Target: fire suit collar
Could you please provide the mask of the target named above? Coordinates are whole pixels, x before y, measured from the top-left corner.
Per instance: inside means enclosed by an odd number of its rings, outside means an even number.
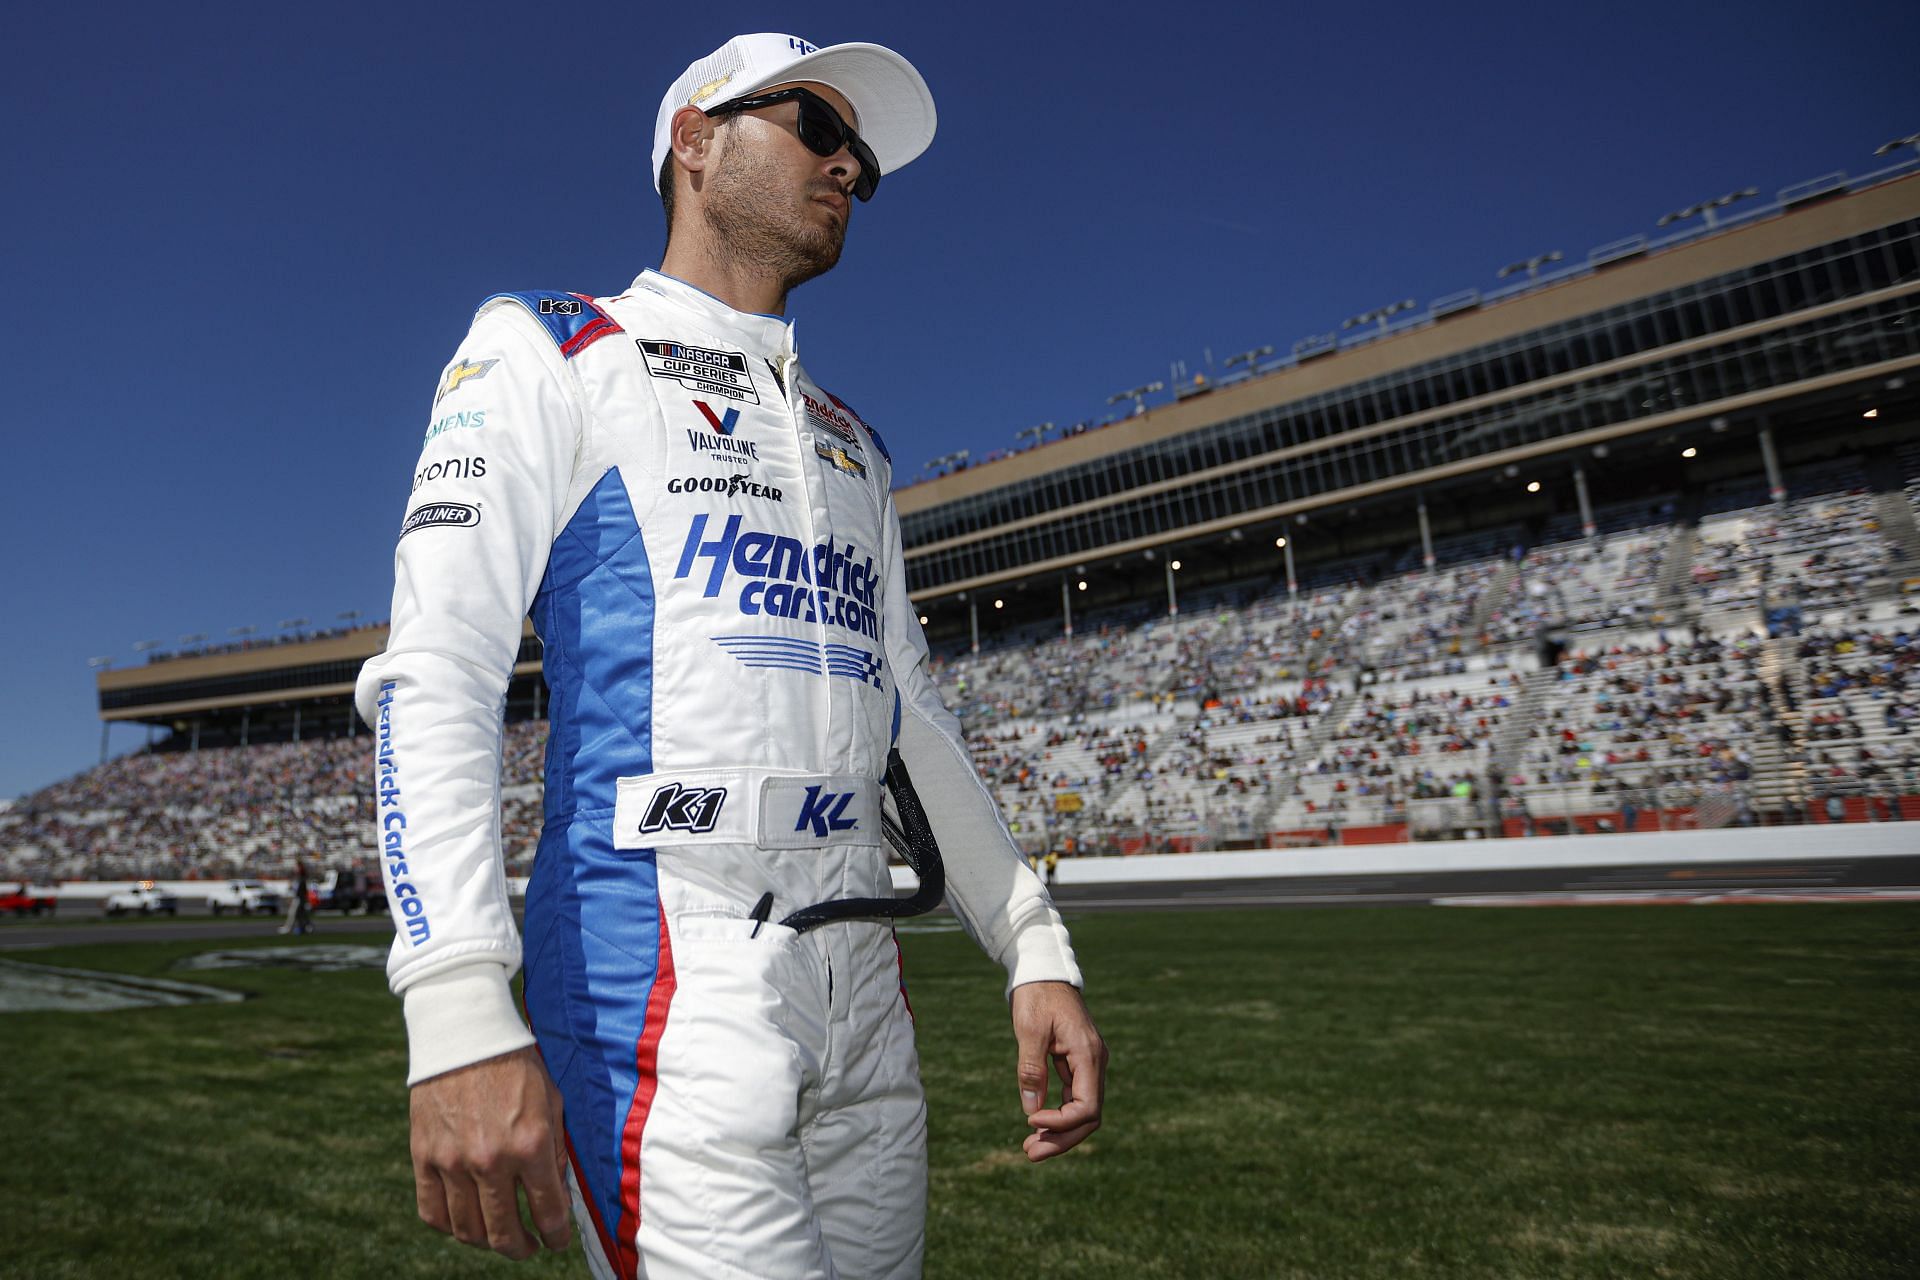
[[[739,311],[701,289],[677,278],[649,268],[634,280],[629,292],[651,292],[687,309],[719,332],[730,335],[762,356],[796,353],[793,321],[785,317]]]

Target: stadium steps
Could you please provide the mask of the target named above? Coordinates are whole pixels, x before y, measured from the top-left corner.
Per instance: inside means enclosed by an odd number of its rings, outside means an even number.
[[[1306,742],[1296,751],[1289,771],[1270,788],[1266,801],[1254,814],[1253,824],[1256,831],[1269,831],[1275,815],[1281,807],[1300,793],[1300,771],[1315,761],[1341,728],[1359,699],[1358,690],[1349,689],[1330,700],[1322,709]]]
[[[1502,562],[1494,576],[1483,588],[1464,627],[1461,635],[1463,652],[1482,652],[1486,647],[1481,640],[1494,613],[1507,600],[1520,569],[1520,563],[1510,557]]]
[[[1499,782],[1502,790],[1531,738],[1533,730],[1542,723],[1542,712],[1550,692],[1558,680],[1558,667],[1548,667],[1526,674],[1521,695],[1508,710],[1490,753],[1489,771]]]
[[[1916,524],[1913,509],[1906,498],[1897,468],[1889,466],[1891,488],[1879,487],[1880,477],[1876,476],[1874,507],[1881,534],[1894,551],[1894,562],[1890,564],[1884,587],[1879,592],[1869,587],[1867,596],[1900,596],[1909,582],[1920,579],[1920,524]]]
[[[1667,625],[1675,624],[1689,616],[1693,605],[1690,590],[1692,569],[1698,545],[1698,530],[1692,519],[1684,519],[1676,524],[1654,591],[1653,614],[1655,619]]]
[[[1767,695],[1776,731],[1752,746],[1753,768],[1752,789],[1757,809],[1777,809],[1790,798],[1804,810],[1810,794],[1808,762],[1809,752],[1805,710],[1809,694],[1804,665],[1795,657],[1796,637],[1782,636],[1767,640],[1757,664]]]

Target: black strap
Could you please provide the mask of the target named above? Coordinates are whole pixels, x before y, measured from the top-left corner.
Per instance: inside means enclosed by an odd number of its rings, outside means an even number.
[[[919,878],[919,887],[907,897],[837,899],[798,909],[779,922],[801,933],[829,922],[858,919],[889,920],[923,915],[935,909],[944,898],[944,865],[934,834],[897,749],[891,750],[885,781],[901,818],[898,824],[882,812],[882,828],[890,844],[899,851]]]

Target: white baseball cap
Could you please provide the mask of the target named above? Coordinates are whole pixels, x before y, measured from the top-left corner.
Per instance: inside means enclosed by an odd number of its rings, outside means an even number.
[[[893,173],[919,156],[930,145],[936,126],[935,108],[929,89],[915,68],[899,53],[872,43],[849,43],[820,48],[800,38],[775,32],[736,36],[709,55],[692,63],[665,93],[658,110],[652,155],[653,176],[657,179],[670,150],[671,119],[677,110],[689,105],[706,108],[750,95],[775,84],[797,81],[822,83],[838,91],[851,105],[857,118],[849,123],[871,149],[883,175]]]

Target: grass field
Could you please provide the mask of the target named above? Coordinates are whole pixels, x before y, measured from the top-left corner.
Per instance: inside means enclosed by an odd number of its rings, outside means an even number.
[[[1038,1169],[1023,1163],[1008,1030],[994,972],[958,933],[908,936],[905,953],[932,1107],[929,1277],[1913,1277],[1920,1269],[1920,911],[1909,905],[1517,910],[1370,909],[1090,916],[1074,929],[1114,1061],[1107,1125],[1082,1151]],[[314,973],[263,968],[177,974],[177,958],[234,944],[172,941],[15,953],[15,959],[179,977],[252,992],[244,1004],[83,1014],[0,1015],[0,1091],[7,1113],[0,1186],[9,1212],[0,1276],[425,1277],[510,1273],[515,1266],[437,1238],[414,1220],[406,1156],[403,1042],[397,1009],[377,972]],[[578,1251],[521,1265],[523,1275],[586,1274]]]

